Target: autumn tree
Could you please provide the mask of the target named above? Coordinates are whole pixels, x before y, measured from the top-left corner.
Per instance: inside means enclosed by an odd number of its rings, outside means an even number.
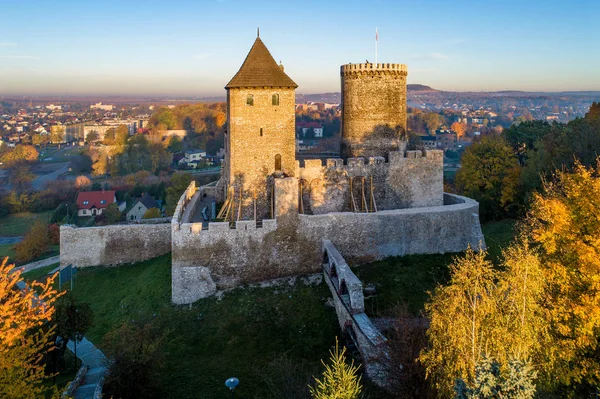
[[[76,188],[80,190],[83,189],[88,188],[91,186],[91,182],[89,178],[83,175],[81,175],[76,178],[75,183]]]
[[[22,193],[31,189],[32,183],[36,176],[31,172],[31,167],[26,163],[14,163],[9,170],[9,180],[12,186],[13,190],[18,193]]]
[[[543,267],[543,275],[547,285],[545,292],[546,317],[552,339],[544,347],[545,363],[552,366],[552,379],[566,385],[581,383],[596,385],[600,384],[600,332],[600,157],[595,167],[586,168],[577,162],[573,173],[558,170],[552,180],[545,183],[542,192],[535,194],[530,210],[523,227],[527,237],[539,248]]]
[[[467,125],[464,123],[458,122],[454,122],[451,126],[451,130],[455,132],[457,135],[458,139],[460,139],[464,137],[466,133],[467,129]]]
[[[38,258],[46,252],[50,243],[50,239],[47,226],[44,223],[37,221],[26,234],[21,242],[15,246],[15,252],[16,260],[21,263],[24,263],[34,259]]]
[[[51,131],[50,137],[50,141],[53,143],[61,143],[64,141],[65,137],[65,127],[56,125],[57,126],[52,126]]]
[[[53,342],[54,330],[49,323],[54,316],[56,299],[59,295],[53,286],[56,275],[49,279],[44,283],[33,282],[29,284],[22,290],[16,285],[22,280],[21,271],[10,272],[14,265],[7,264],[7,257],[0,264],[0,398],[25,399],[45,397],[46,389],[43,384],[48,377],[45,375],[43,357],[53,349]]]
[[[33,146],[29,145],[16,145],[15,148],[4,152],[0,154],[0,162],[9,167],[19,163],[27,162],[31,163],[37,161],[39,157],[39,153]]]
[[[110,128],[105,131],[103,139],[103,143],[106,145],[113,145],[115,144],[116,134],[116,128]]]
[[[88,133],[85,139],[86,142],[89,143],[97,141],[99,138],[98,132],[94,131],[92,131]]]
[[[322,361],[322,363],[325,368],[321,379],[315,378],[315,386],[309,387],[312,399],[357,399],[362,391],[361,378],[358,374],[359,366],[355,366],[353,361],[348,365],[345,354],[346,349],[344,346],[340,352],[338,340],[336,336],[335,350],[330,350],[330,354],[329,365]]]
[[[518,185],[521,169],[513,151],[502,138],[494,136],[488,136],[467,148],[463,154],[461,161],[462,166],[456,174],[455,184],[459,193],[472,198],[480,202],[481,215],[483,219],[492,219],[501,217],[515,211],[518,206]]]
[[[432,380],[435,387],[442,395],[450,395],[455,378],[472,379],[475,372],[475,367],[487,350],[491,350],[497,342],[497,338],[493,336],[493,329],[489,325],[494,323],[495,310],[496,303],[490,294],[495,291],[496,272],[491,262],[485,258],[485,251],[478,252],[468,249],[464,257],[455,259],[450,267],[451,279],[448,285],[437,287],[433,293],[431,299],[424,307],[431,321],[427,334],[430,345],[422,354],[421,359],[426,368],[428,378]]]
[[[47,134],[41,135],[43,134],[36,134],[32,136],[32,144],[38,146],[43,146],[49,143],[50,139],[48,135]]]

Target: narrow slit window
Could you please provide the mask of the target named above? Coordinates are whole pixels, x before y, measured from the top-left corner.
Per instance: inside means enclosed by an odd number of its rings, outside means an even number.
[[[254,101],[253,94],[249,94],[248,96],[247,94],[246,104],[250,106],[252,106],[254,105]]]
[[[280,171],[282,166],[281,163],[281,155],[279,154],[278,153],[275,157],[275,169],[276,171]]]
[[[260,128],[260,135],[262,138],[263,134],[263,128]]]
[[[278,106],[279,104],[279,94],[273,94],[272,97],[272,105],[274,106]]]

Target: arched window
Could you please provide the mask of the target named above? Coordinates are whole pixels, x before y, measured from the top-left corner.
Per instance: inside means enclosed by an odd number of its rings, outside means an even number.
[[[278,106],[279,104],[279,94],[273,94],[272,97],[272,105],[274,106]]]
[[[246,103],[247,105],[251,106],[255,105],[254,104],[253,94],[248,94],[247,96]]]
[[[281,163],[281,155],[279,154],[278,153],[275,157],[275,169],[276,171],[280,171],[282,166]]]

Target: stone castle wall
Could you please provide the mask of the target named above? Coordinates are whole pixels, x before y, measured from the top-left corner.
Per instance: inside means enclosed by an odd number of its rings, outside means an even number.
[[[407,66],[402,64],[352,64],[342,65],[340,69],[342,96],[342,154],[344,158],[362,156],[380,156],[387,157],[388,152],[398,150],[399,144],[406,131],[407,123],[406,94],[406,88]]]
[[[62,266],[71,264],[77,267],[81,267],[105,265],[115,265],[138,262],[149,259],[168,253],[171,249],[171,223],[157,224],[115,225],[96,227],[79,228],[72,226],[64,225],[60,227],[60,257]]]
[[[252,221],[238,221],[233,226],[228,223],[209,223],[207,230],[203,230],[201,224],[183,223],[174,217],[172,223],[172,301],[178,304],[191,303],[201,298],[212,295],[218,290],[231,288],[242,284],[292,275],[317,272],[321,266],[321,240],[330,239],[348,261],[356,264],[396,256],[418,253],[441,253],[464,251],[468,245],[478,247],[483,240],[478,218],[478,203],[467,198],[447,195],[447,202],[453,204],[424,208],[399,209],[368,213],[335,212],[319,215],[295,215],[291,212],[274,220]],[[279,205],[277,209],[287,209]]]
[[[323,214],[331,212],[352,211],[350,191],[352,191],[357,210],[381,210],[417,207],[438,206],[443,204],[443,151],[398,151],[388,153],[388,162],[382,157],[350,158],[344,163],[342,159],[328,159],[324,166],[320,160],[304,160],[304,167],[298,169],[298,178],[301,179],[303,213],[312,214]]]

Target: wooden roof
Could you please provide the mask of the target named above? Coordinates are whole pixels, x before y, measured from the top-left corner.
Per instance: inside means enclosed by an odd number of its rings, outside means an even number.
[[[276,62],[260,38],[257,38],[240,69],[225,87],[225,89],[247,87],[287,87],[298,88],[297,84],[290,78]]]

